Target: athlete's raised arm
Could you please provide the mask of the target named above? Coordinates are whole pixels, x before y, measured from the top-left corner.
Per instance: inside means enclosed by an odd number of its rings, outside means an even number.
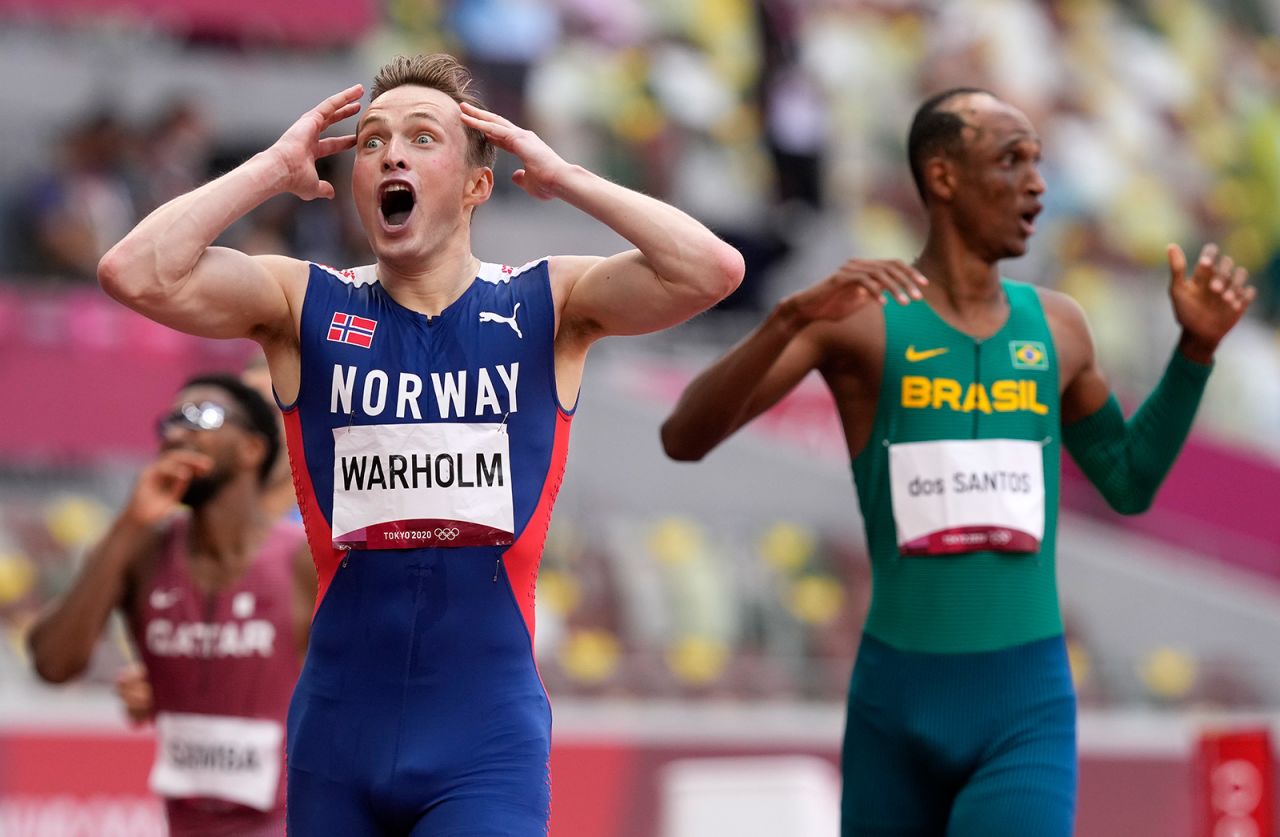
[[[235,221],[272,196],[288,191],[306,200],[333,197],[333,186],[317,176],[315,160],[352,147],[354,136],[321,138],[323,131],[358,112],[363,88],[358,84],[328,98],[298,119],[272,146],[221,177],[171,201],[153,211],[103,257],[97,270],[102,287],[114,298],[155,321],[188,333],[215,338],[252,337],[260,340],[275,333],[292,333],[291,303],[305,285],[306,271],[303,263],[281,256],[252,256],[210,244]]]
[[[1186,276],[1186,257],[1177,245],[1169,245],[1170,293],[1176,319],[1183,331],[1160,382],[1127,422],[1098,363],[1083,312],[1064,297],[1046,297],[1046,310],[1063,331],[1059,346],[1069,378],[1062,393],[1063,440],[1074,459],[1112,507],[1122,513],[1137,513],[1148,509],[1189,433],[1220,342],[1242,317],[1257,293],[1247,282],[1247,272],[1211,244],[1204,247],[1190,277]]]
[[[139,563],[155,552],[160,540],[158,525],[177,509],[184,493],[192,479],[209,471],[213,464],[208,456],[193,451],[172,450],[164,453],[142,471],[129,502],[103,538],[90,552],[71,589],[39,617],[28,635],[27,642],[37,674],[46,681],[60,683],[78,676],[86,668],[111,611],[126,602],[137,582],[134,575]]]
[[[535,134],[500,116],[463,103],[463,123],[484,133],[494,145],[518,157],[524,166],[513,175],[514,182],[532,196],[542,200],[559,198],[597,219],[637,247],[610,257],[555,257],[550,265],[559,305],[559,330],[569,329],[586,344],[601,336],[648,333],[680,323],[710,307],[733,291],[742,279],[744,267],[741,255],[695,219],[668,204],[610,182],[579,166],[567,163]]]
[[[903,305],[920,296],[919,286],[928,280],[903,262],[852,259],[816,285],[782,300],[756,330],[691,382],[661,429],[662,445],[669,456],[680,461],[697,460],[778,401],[812,370],[821,368],[833,343],[831,329],[844,322],[856,330],[861,327],[854,319],[873,299],[885,303],[891,296]]]

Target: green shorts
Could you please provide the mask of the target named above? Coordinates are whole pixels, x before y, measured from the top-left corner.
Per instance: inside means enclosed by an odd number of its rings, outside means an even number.
[[[851,681],[843,754],[842,835],[919,835],[923,837],[1072,837],[1077,781],[1075,721],[1076,704],[1063,637],[1057,636],[991,652],[944,654],[900,651],[864,634]]]

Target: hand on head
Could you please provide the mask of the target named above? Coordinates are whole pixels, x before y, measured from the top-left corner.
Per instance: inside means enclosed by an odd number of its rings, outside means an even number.
[[[460,105],[464,125],[482,132],[497,147],[519,158],[524,166],[513,173],[512,179],[515,184],[533,197],[542,200],[548,200],[556,197],[556,186],[559,179],[563,177],[569,165],[533,132],[519,127],[504,117],[464,102]]]
[[[332,199],[335,193],[331,183],[320,179],[315,164],[318,159],[352,148],[355,143],[355,134],[350,134],[333,137],[321,137],[324,131],[358,113],[364,89],[362,85],[357,84],[326,99],[298,119],[276,142],[269,150],[283,168],[284,183],[281,190],[290,192],[305,200],[317,198]]]

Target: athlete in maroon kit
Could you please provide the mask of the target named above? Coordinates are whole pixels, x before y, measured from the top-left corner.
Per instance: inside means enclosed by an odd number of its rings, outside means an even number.
[[[39,620],[28,637],[37,672],[51,682],[65,682],[84,671],[112,608],[122,608],[150,680],[158,743],[150,786],[164,798],[173,837],[264,837],[284,834],[284,721],[305,646],[315,594],[315,575],[301,526],[264,510],[261,491],[281,445],[274,410],[254,391],[229,375],[194,378],[179,392],[171,412],[160,420],[161,453],[141,474],[131,498],[102,541],[90,553],[72,589]]]

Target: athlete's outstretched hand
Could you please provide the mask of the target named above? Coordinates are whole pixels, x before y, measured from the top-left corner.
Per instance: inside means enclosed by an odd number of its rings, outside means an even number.
[[[125,511],[126,515],[137,525],[151,526],[162,521],[176,510],[193,479],[207,474],[213,469],[213,460],[208,456],[191,450],[173,449],[164,452],[141,472]]]
[[[512,179],[515,184],[533,197],[542,200],[548,200],[556,197],[556,184],[572,166],[565,161],[532,131],[519,127],[504,117],[466,103],[461,103],[462,121],[468,127],[481,131],[495,146],[512,154],[520,160],[524,167],[513,173]]]
[[[1176,244],[1170,244],[1167,250],[1171,275],[1170,292],[1176,319],[1183,329],[1182,350],[1194,360],[1208,362],[1220,341],[1235,326],[1256,296],[1256,288],[1247,283],[1248,275],[1245,269],[1236,265],[1231,257],[1220,254],[1217,244],[1204,245],[1190,277],[1186,275],[1187,266],[1185,254]]]
[[[360,108],[359,100],[363,94],[363,86],[357,84],[326,99],[298,119],[268,150],[287,174],[284,189],[305,200],[317,198],[331,199],[334,195],[334,188],[331,183],[320,179],[316,169],[316,160],[354,147],[355,134],[324,138],[320,135],[332,126],[358,113]]]
[[[803,323],[821,320],[837,321],[846,318],[873,300],[885,305],[891,296],[903,305],[922,297],[920,287],[928,282],[927,278],[910,266],[899,260],[850,259],[843,264],[832,274],[817,284],[782,301],[781,306],[788,315]]]
[[[145,669],[140,664],[134,663],[124,667],[117,673],[115,687],[116,692],[123,704],[127,714],[133,723],[140,724],[150,721],[154,714],[153,692]]]

